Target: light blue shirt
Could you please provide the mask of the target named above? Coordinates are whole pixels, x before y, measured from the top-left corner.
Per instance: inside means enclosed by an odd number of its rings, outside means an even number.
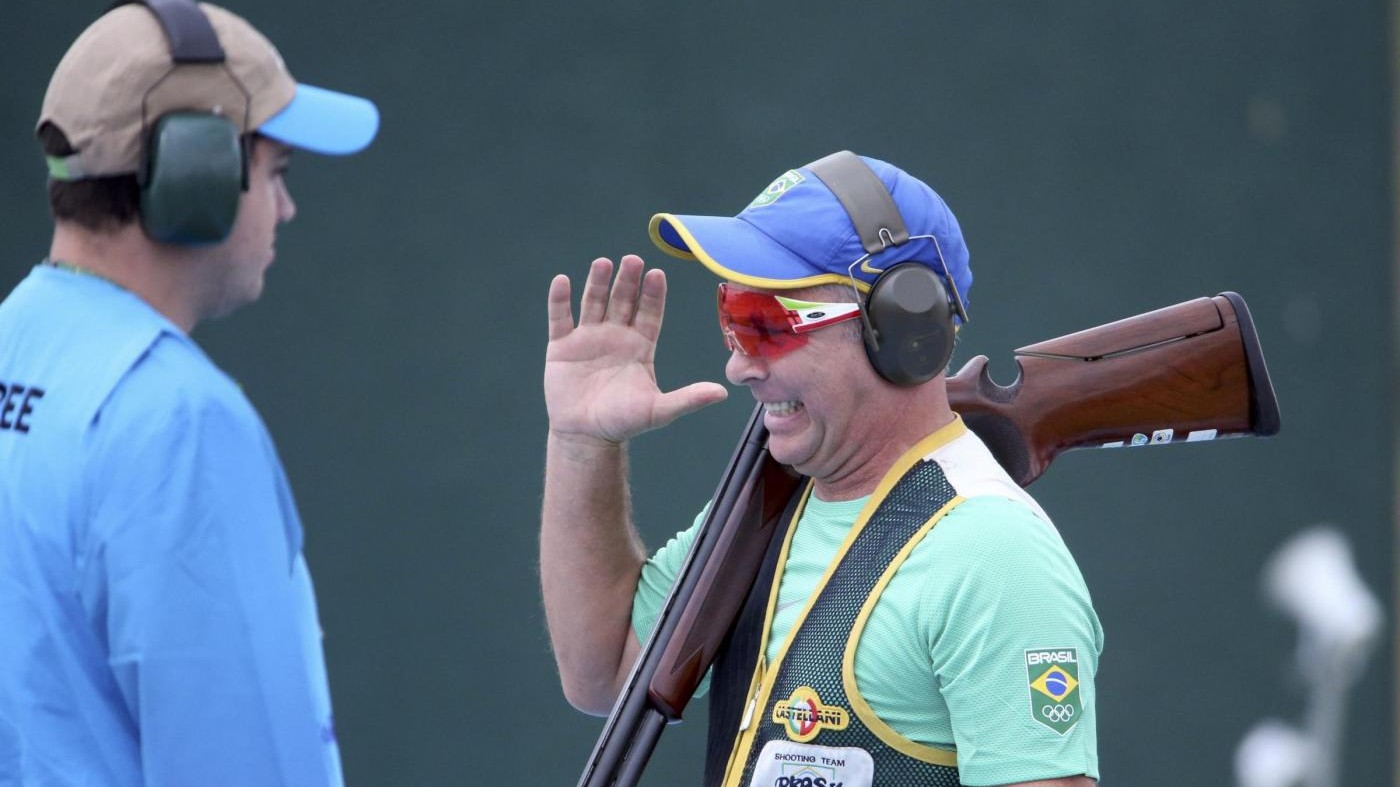
[[[313,590],[302,554],[302,529],[284,472],[266,428],[238,387],[179,329],[132,294],[95,277],[38,265],[0,306],[0,785],[293,785],[301,787],[342,784]]]

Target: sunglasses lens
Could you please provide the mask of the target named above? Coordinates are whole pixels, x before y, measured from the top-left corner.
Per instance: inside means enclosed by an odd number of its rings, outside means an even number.
[[[806,345],[807,337],[793,332],[791,313],[770,294],[734,289],[725,284],[720,284],[718,294],[718,306],[720,326],[730,350],[736,349],[749,357],[774,358]]]

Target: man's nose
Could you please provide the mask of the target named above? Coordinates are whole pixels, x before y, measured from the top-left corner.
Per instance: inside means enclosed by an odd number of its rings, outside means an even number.
[[[725,367],[726,377],[732,383],[738,385],[749,385],[766,377],[768,373],[767,363],[761,359],[748,356],[743,353],[737,347],[732,350]]]
[[[297,212],[296,204],[284,182],[280,187],[279,214],[279,219],[280,223],[288,223],[294,218]]]

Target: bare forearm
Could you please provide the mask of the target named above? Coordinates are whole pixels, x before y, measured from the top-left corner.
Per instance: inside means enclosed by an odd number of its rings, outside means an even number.
[[[604,713],[611,704],[636,652],[636,642],[630,623],[632,601],[645,552],[629,516],[626,446],[598,440],[561,437],[551,432],[547,447],[545,488],[541,519],[541,581],[548,627],[565,693],[572,705],[588,712]]]
[[[550,634],[566,695],[574,706],[592,713],[607,713],[640,649],[630,625],[632,601],[645,555],[629,516],[625,441],[638,434],[664,426],[684,414],[724,399],[727,393],[718,383],[695,383],[667,393],[657,387],[653,362],[664,311],[666,284],[661,270],[646,271],[640,256],[623,256],[610,290],[611,261],[604,257],[592,261],[580,300],[577,325],[572,316],[570,279],[563,274],[552,279],[547,300],[549,340],[545,355],[544,390],[550,425],[541,533],[542,588]]]

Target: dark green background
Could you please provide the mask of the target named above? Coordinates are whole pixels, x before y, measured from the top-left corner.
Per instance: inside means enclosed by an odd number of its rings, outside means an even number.
[[[298,79],[374,97],[385,117],[375,147],[352,160],[297,158],[290,181],[301,215],[283,231],[263,301],[195,335],[259,406],[278,441],[306,521],[348,782],[368,784],[572,784],[601,723],[570,710],[558,689],[537,590],[536,533],[546,424],[540,386],[546,285],[555,272],[582,273],[591,257],[639,251],[668,269],[673,295],[658,365],[663,386],[722,377],[710,274],[651,251],[645,224],[654,211],[733,214],[777,174],[842,147],[887,159],[931,182],[957,211],[973,253],[972,322],[955,365],[984,352],[1007,383],[1011,348],[1198,296],[1236,289],[1253,309],[1284,414],[1278,438],[1065,456],[1033,487],[1080,561],[1108,635],[1098,686],[1101,766],[1106,784],[1229,784],[1236,741],[1264,715],[1299,722],[1304,696],[1291,668],[1294,626],[1262,600],[1257,574],[1268,552],[1290,534],[1318,522],[1334,523],[1353,538],[1363,578],[1388,600],[1393,594],[1393,360],[1391,7],[1383,2],[915,3],[293,3],[246,0],[232,4],[276,41]],[[42,167],[30,135],[49,72],[101,3],[5,0],[0,44],[0,289],[8,290],[48,248]],[[710,492],[752,401],[741,389],[728,401],[634,445],[637,517],[652,547],[688,521]],[[1343,782],[1378,786],[1392,781],[1394,652],[1387,639],[1351,699]],[[665,736],[647,784],[694,784],[701,754],[703,706]]]

